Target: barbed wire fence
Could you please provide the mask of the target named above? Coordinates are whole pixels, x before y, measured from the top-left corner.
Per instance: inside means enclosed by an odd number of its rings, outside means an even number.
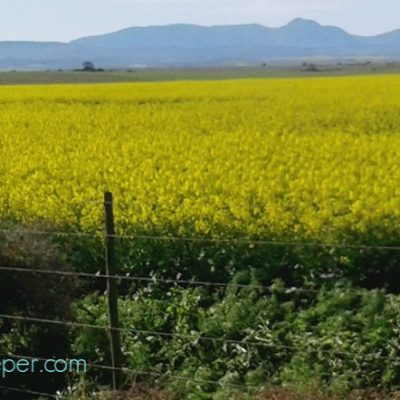
[[[225,244],[233,245],[242,244],[252,247],[266,246],[335,249],[376,250],[400,252],[400,246],[386,245],[369,245],[345,243],[291,242],[255,240],[244,238],[219,238],[185,237],[163,235],[120,235],[116,234],[114,222],[113,195],[108,191],[104,195],[104,201],[105,231],[101,232],[83,232],[48,230],[12,229],[0,229],[0,233],[7,235],[63,237],[90,238],[103,238],[105,251],[105,273],[94,273],[67,271],[52,269],[14,267],[6,265],[0,265],[0,273],[32,274],[36,275],[78,278],[85,278],[105,281],[108,306],[108,315],[109,323],[105,325],[98,325],[66,320],[5,314],[0,314],[0,321],[5,320],[16,322],[23,322],[36,325],[48,325],[90,329],[103,331],[107,333],[109,338],[109,350],[111,365],[102,365],[95,363],[89,363],[89,367],[94,370],[111,372],[112,377],[111,388],[116,392],[121,388],[125,374],[163,378],[169,378],[181,381],[220,386],[241,390],[245,392],[262,390],[265,386],[242,384],[234,384],[230,383],[179,375],[171,373],[166,374],[158,371],[138,370],[123,366],[123,354],[121,340],[121,333],[150,335],[168,338],[176,338],[211,343],[249,347],[293,350],[298,352],[304,349],[299,346],[283,345],[260,340],[236,340],[200,335],[190,335],[152,330],[143,330],[131,328],[124,328],[120,326],[118,303],[118,282],[130,282],[201,287],[253,289],[274,293],[275,289],[271,286],[255,284],[244,284],[232,282],[216,282],[192,279],[177,279],[143,276],[122,275],[117,273],[117,262],[115,252],[115,240],[152,240],[168,242],[179,242]],[[0,385],[0,390],[24,394],[33,396],[58,400],[62,398],[62,394],[45,393],[23,388]],[[320,290],[297,287],[280,288],[284,294],[298,293],[319,294]],[[17,359],[48,361],[49,359],[30,355],[10,354],[6,357]],[[331,356],[355,356],[351,351],[340,351],[332,349],[319,350]],[[379,358],[383,360],[390,358],[381,354]]]

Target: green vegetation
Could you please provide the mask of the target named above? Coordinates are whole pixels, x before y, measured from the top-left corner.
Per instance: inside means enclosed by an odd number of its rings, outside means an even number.
[[[360,254],[360,260],[355,258],[349,270],[353,275],[343,276],[335,260],[345,254],[342,250],[329,251],[282,248],[252,248],[242,245],[163,243],[137,239],[134,243],[123,242],[118,246],[117,259],[135,276],[149,275],[149,264],[155,273],[152,282],[120,282],[120,311],[127,387],[135,384],[133,393],[149,393],[147,398],[177,400],[192,399],[263,399],[278,388],[288,388],[277,392],[284,399],[309,399],[310,393],[322,399],[328,396],[361,400],[369,397],[354,397],[356,391],[396,392],[400,381],[399,335],[400,327],[400,297],[397,284],[385,268],[375,271],[361,268],[373,256],[373,251],[352,250],[353,254]],[[82,324],[104,326],[108,324],[104,282],[100,279],[73,280],[50,276],[15,274],[2,274],[2,313],[72,320]],[[25,354],[35,357],[68,357],[83,358],[98,365],[111,365],[106,331],[89,327],[61,327],[4,320],[1,326],[0,354]],[[70,271],[69,264],[94,272],[104,263],[100,241],[70,237],[22,239],[19,233],[3,236],[2,265]],[[83,400],[110,384],[110,371],[92,367],[86,376],[50,377],[24,376],[6,383],[46,392],[68,384],[70,388],[62,400]],[[230,281],[227,287],[208,285],[164,283],[161,278],[178,277],[182,279],[202,279],[212,282]],[[396,258],[388,251],[376,257],[382,265],[396,265]],[[123,399],[139,399],[146,398],[127,394]],[[106,392],[93,398],[106,400]],[[8,399],[27,399],[9,394]],[[390,281],[392,290],[383,289]],[[374,286],[371,281],[372,275],[376,277]]]
[[[388,64],[376,63],[368,64],[361,62],[355,62],[354,65],[333,65],[319,66],[315,72],[305,66],[279,67],[280,66],[254,67],[221,68],[155,69],[108,70],[103,72],[63,71],[0,71],[0,85],[29,84],[51,84],[74,83],[106,83],[129,82],[171,81],[188,80],[209,80],[255,78],[276,78],[332,76],[340,76],[370,74],[380,74],[385,73],[396,74],[400,73],[400,66],[396,64]]]

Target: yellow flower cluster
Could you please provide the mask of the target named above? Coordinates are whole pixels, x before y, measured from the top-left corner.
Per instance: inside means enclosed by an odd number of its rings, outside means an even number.
[[[372,77],[247,80],[237,81],[7,87],[0,87],[0,219],[14,218],[24,222],[45,218],[59,225],[87,230],[101,228],[102,212],[101,202],[103,190],[111,190],[115,195],[117,225],[125,232],[173,233],[184,235],[210,235],[334,239],[348,231],[362,235],[374,228],[382,232],[400,232],[400,76],[376,76]]]

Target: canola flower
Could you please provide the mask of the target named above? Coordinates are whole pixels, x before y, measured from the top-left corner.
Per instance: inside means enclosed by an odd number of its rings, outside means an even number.
[[[400,79],[397,75],[368,77],[246,80],[229,81],[87,85],[0,87],[0,218],[28,222],[45,219],[63,227],[85,230],[101,229],[102,213],[101,201],[103,190],[111,190],[115,195],[117,227],[123,232],[171,233],[188,236],[245,236],[263,238],[303,238],[335,240],[350,233],[362,237],[374,230],[375,240],[400,239]]]

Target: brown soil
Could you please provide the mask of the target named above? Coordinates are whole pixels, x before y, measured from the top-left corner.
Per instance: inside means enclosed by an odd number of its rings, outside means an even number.
[[[322,393],[306,394],[297,393],[293,390],[284,388],[273,388],[264,391],[254,398],[257,400],[400,400],[400,393],[390,395],[386,395],[373,390],[364,390],[354,391],[346,396],[330,396]],[[129,391],[115,395],[104,395],[100,400],[170,400],[173,398],[165,392],[150,388],[144,385],[134,385]]]

